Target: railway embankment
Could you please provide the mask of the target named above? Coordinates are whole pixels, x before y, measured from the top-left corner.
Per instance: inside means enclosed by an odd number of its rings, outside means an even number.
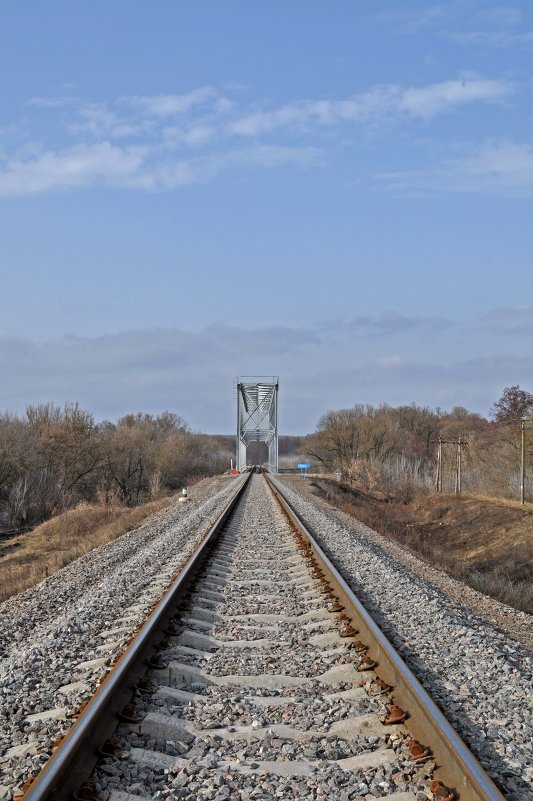
[[[525,612],[533,613],[533,538],[533,504],[528,503],[523,506],[517,501],[485,497],[464,493],[459,495],[430,493],[420,494],[412,498],[397,498],[379,493],[365,493],[354,487],[326,478],[313,478],[301,489],[325,500],[333,507],[345,512],[465,584],[508,605]]]
[[[83,503],[55,516],[31,530],[23,530],[10,536],[0,535],[0,602],[23,591],[55,573],[70,563],[100,546],[104,545],[137,528],[146,520],[150,521],[154,515],[159,514],[164,518],[166,508],[173,508],[172,514],[184,516],[205,497],[223,487],[228,480],[225,475],[200,480],[191,492],[185,505],[177,505],[177,494],[156,499],[134,507],[111,504],[95,504]]]

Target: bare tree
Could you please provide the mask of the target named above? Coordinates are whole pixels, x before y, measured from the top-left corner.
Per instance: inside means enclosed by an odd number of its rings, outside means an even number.
[[[491,415],[497,422],[501,423],[518,424],[528,418],[533,411],[533,395],[525,390],[521,389],[518,384],[504,389],[499,400],[495,402],[491,410]]]

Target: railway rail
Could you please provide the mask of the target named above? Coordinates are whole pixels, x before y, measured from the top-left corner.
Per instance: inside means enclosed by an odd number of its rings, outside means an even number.
[[[252,472],[156,605],[150,615],[36,778],[31,780],[19,798],[30,801],[167,799],[294,798],[362,799],[370,795],[396,801],[416,801],[422,797],[466,801],[503,801],[502,795],[404,663],[302,523],[283,494],[267,477]]]

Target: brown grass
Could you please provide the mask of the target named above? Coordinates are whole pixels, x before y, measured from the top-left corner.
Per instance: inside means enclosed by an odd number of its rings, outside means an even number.
[[[132,508],[84,504],[57,516],[37,527],[31,532],[0,542],[0,601],[30,587],[94,548],[114,540],[137,526],[150,515],[168,506],[173,501],[173,495]]]
[[[365,523],[380,533],[406,547],[427,561],[476,589],[522,611],[533,613],[533,536],[533,504],[522,507],[515,502],[468,495],[457,496],[429,494],[407,503],[392,503],[356,491],[349,487],[330,480],[314,481],[317,491],[331,504]]]

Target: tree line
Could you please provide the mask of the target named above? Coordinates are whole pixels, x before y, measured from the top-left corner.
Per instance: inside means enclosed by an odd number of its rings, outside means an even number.
[[[533,467],[533,395],[517,386],[507,387],[492,407],[489,419],[460,407],[447,411],[412,405],[392,407],[385,404],[378,406],[357,404],[350,408],[327,412],[320,420],[315,431],[305,439],[303,449],[316,468],[340,473],[342,479],[358,486],[364,491],[376,491],[408,501],[419,489],[435,487],[439,436],[444,440],[442,466],[444,491],[453,491],[459,436],[464,444],[461,451],[465,489],[483,494],[511,497],[517,497],[520,481],[520,429],[523,422],[526,433],[526,459],[530,466],[528,475]]]
[[[133,506],[175,491],[196,477],[220,473],[227,469],[234,454],[235,437],[194,433],[182,418],[168,411],[158,415],[140,413],[127,415],[115,422],[96,422],[92,414],[75,403],[62,406],[51,404],[29,406],[24,415],[0,414],[0,523],[15,528],[35,525],[82,502]],[[453,491],[456,450],[452,442],[460,438],[467,443],[463,451],[464,488],[468,491],[516,498],[520,482],[520,426],[525,423],[527,479],[530,485],[533,468],[533,395],[517,386],[506,388],[492,408],[489,419],[460,407],[447,411],[412,405],[395,407],[357,404],[350,408],[326,412],[320,420],[314,433],[304,437],[280,437],[280,454],[289,465],[304,456],[313,463],[313,469],[340,473],[341,478],[365,490],[408,501],[417,492],[435,485],[438,436],[444,439],[442,471],[444,491]]]
[[[73,403],[60,407],[51,403],[29,406],[24,415],[0,414],[0,509],[5,524],[15,527],[34,525],[83,501],[133,506],[178,489],[193,478],[222,472],[228,466],[231,452],[223,438],[195,433],[180,416],[167,411],[159,415],[141,414],[128,414],[114,423],[106,421],[97,423],[90,412]]]

